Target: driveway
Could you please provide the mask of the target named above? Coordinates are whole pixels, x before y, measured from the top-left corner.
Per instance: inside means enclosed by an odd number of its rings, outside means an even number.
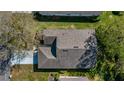
[[[19,63],[15,60],[13,60],[11,61],[12,65],[17,64],[33,64],[33,52],[31,51],[27,51],[27,54]]]

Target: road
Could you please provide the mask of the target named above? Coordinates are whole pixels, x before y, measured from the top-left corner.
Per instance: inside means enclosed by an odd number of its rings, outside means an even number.
[[[10,81],[10,77],[9,79],[10,75],[10,68],[7,68],[5,72],[0,75],[0,81]]]

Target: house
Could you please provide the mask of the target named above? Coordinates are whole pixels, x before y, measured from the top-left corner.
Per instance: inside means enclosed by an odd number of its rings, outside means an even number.
[[[43,16],[86,16],[90,17],[91,16],[99,16],[101,12],[99,11],[39,11],[34,13],[38,13]]]
[[[41,43],[42,43],[40,47],[38,49],[38,68],[41,69],[88,69],[95,66],[96,61],[96,47],[97,45],[95,35],[95,30],[93,29],[76,30],[69,29],[71,30],[59,30],[55,29],[57,30],[44,30],[42,36]]]

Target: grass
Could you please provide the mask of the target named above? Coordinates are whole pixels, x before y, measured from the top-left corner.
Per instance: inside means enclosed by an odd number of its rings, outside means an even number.
[[[37,25],[36,26],[36,31],[40,31],[44,29],[85,29],[96,28],[99,24],[103,23],[101,24],[105,24],[112,21],[116,18],[124,21],[124,15],[122,16],[116,16],[111,14],[113,13],[109,12],[103,12],[100,17],[100,21],[89,23],[91,22],[43,22],[35,21]],[[33,70],[33,66],[31,65],[21,65],[19,71],[19,73],[17,69],[18,68],[13,68],[12,75],[13,75],[12,80],[48,80],[48,76],[50,72],[34,72]],[[81,72],[75,72],[65,71],[61,71],[56,73],[69,76],[85,76],[89,77],[88,75],[88,71],[87,73],[83,72],[79,73]],[[99,76],[97,74],[95,77],[95,80],[99,80]]]
[[[31,65],[27,64],[28,65],[24,64],[26,65],[20,65],[20,67],[16,66],[12,68],[11,75],[12,73],[12,79],[10,80],[15,81],[47,81],[48,79],[49,74],[57,75],[58,76],[62,75],[67,76],[86,76],[85,73],[85,72],[80,73],[80,72],[69,71],[65,71],[53,72],[41,72],[43,71],[39,72],[34,72],[33,67],[33,65],[29,64]]]
[[[84,21],[78,22],[63,22],[59,21],[61,22],[56,22],[52,21],[50,22],[46,21],[48,22],[40,21],[35,20],[35,21],[37,24],[36,29],[37,27],[37,31],[40,31],[46,29],[90,29],[91,27],[91,29],[96,27],[99,22],[100,21],[94,22],[89,22],[91,21],[87,22],[82,22]]]
[[[30,81],[28,80],[33,81],[31,80],[40,81],[47,81],[48,79],[48,77],[50,72],[34,72],[33,70],[33,66],[31,65],[20,65],[19,71],[17,67],[17,66],[13,68],[12,69],[12,73],[11,71],[12,76],[12,80],[17,81]]]
[[[37,27],[37,31],[40,31],[44,29],[93,29],[97,27],[98,25],[102,23],[102,24],[110,22],[114,20],[115,18],[124,19],[124,16],[116,16],[111,13],[113,12],[102,12],[100,16],[99,17],[100,21],[92,22],[88,21],[90,22],[82,22],[84,21],[80,22],[49,22],[35,21],[37,24],[36,29]]]
[[[96,24],[97,23],[91,23],[93,24],[89,23],[84,23],[70,22],[58,22],[60,23],[56,22],[38,22],[38,30],[41,29],[41,30],[44,29],[81,29],[94,28]]]

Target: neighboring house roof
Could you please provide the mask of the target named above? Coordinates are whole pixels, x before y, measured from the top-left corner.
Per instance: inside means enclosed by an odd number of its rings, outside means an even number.
[[[57,48],[64,49],[73,49],[77,48],[84,49],[85,41],[86,40],[93,34],[95,33],[95,30],[91,29],[86,29],[84,30],[44,30],[43,35],[51,37],[53,36],[57,37]]]
[[[44,15],[55,16],[53,15],[58,16],[99,16],[101,12],[99,11],[40,11],[38,12],[42,15]]]
[[[30,14],[33,12],[31,11],[12,11],[12,13],[25,13],[28,14],[26,13]]]
[[[59,79],[59,81],[88,81],[88,78],[79,76],[80,77],[76,76],[60,76]]]

